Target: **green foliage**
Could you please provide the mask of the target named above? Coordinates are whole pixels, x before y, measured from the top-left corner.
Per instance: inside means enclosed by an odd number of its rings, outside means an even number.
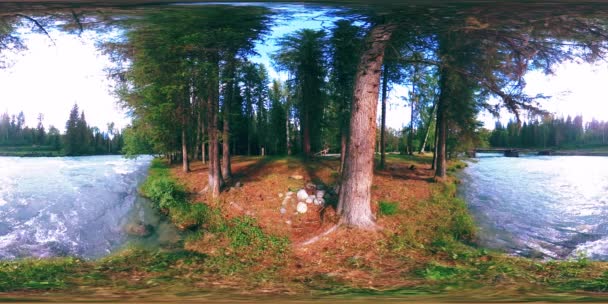
[[[31,259],[16,261],[0,262],[0,291],[21,290],[45,290],[63,288],[67,285],[66,280],[70,278],[81,262],[80,260],[73,258],[64,258],[60,259],[53,259],[37,260]]]
[[[36,156],[44,157],[48,157],[59,156],[63,155],[59,149],[57,149],[53,146],[0,146],[0,156],[10,156],[33,157],[38,157]]]
[[[216,235],[216,240],[227,239],[227,246],[220,248],[219,254],[209,258],[208,265],[215,271],[224,274],[232,274],[243,271],[264,261],[270,261],[272,266],[259,272],[258,275],[263,275],[270,276],[274,275],[274,270],[283,266],[286,261],[286,257],[289,250],[289,239],[286,237],[271,235],[264,232],[258,225],[256,220],[248,216],[238,217],[228,220],[216,218],[215,222],[209,226],[209,231]]]
[[[231,241],[229,246],[235,249],[247,248],[254,249],[251,253],[254,257],[269,250],[280,254],[285,252],[289,243],[286,238],[265,234],[257,224],[255,219],[247,216],[234,218],[230,221],[226,232]]]
[[[167,271],[173,267],[178,263],[193,264],[201,264],[205,261],[205,256],[194,252],[183,250],[168,251],[158,250],[153,251],[136,248],[127,248],[127,249],[109,256],[100,260],[96,263],[95,270],[102,272],[121,272],[134,271],[157,272],[163,272]]]
[[[593,120],[585,125],[583,125],[583,117],[579,115],[574,117],[560,118],[551,115],[547,115],[539,119],[535,119],[519,124],[515,121],[509,121],[506,126],[497,121],[494,128],[489,136],[489,142],[492,147],[542,148],[579,148],[597,145],[604,145],[608,144],[608,122]]]
[[[189,228],[200,225],[206,222],[209,212],[208,206],[202,203],[188,203],[186,191],[183,185],[179,184],[170,174],[169,168],[160,159],[154,159],[151,166],[149,176],[140,188],[140,193],[151,200],[156,207],[170,217],[173,223],[182,228]]]
[[[148,129],[140,122],[136,118],[132,125],[126,128],[123,132],[124,141],[124,145],[122,149],[122,153],[127,157],[134,157],[141,154],[153,154],[153,147],[149,140],[150,136]]]
[[[399,209],[399,204],[400,203],[396,202],[379,201],[378,206],[378,214],[381,215],[388,216],[393,215],[397,213]]]
[[[300,124],[304,135],[302,139],[303,151],[307,153],[322,150],[322,117],[325,101],[325,87],[326,67],[324,63],[324,46],[326,42],[326,34],[324,30],[303,29],[287,35],[278,40],[279,51],[273,56],[274,63],[279,70],[287,71],[292,74],[294,83],[293,94],[296,100],[296,107],[300,116]],[[311,151],[304,151],[307,147]]]
[[[0,114],[0,156],[47,157],[69,155],[80,155],[118,153],[122,145],[122,133],[113,131],[113,138],[108,138],[108,133],[100,132],[98,128],[87,126],[83,115],[79,115],[76,104],[70,114],[70,118],[67,123],[68,132],[63,136],[58,129],[52,125],[46,130],[43,124],[44,114],[38,113],[38,123],[36,128],[31,128],[25,125],[25,114],[21,111],[17,116],[6,113]]]
[[[449,233],[454,239],[470,243],[475,239],[476,227],[472,218],[469,212],[465,201],[456,197],[456,184],[446,184],[443,191],[432,196],[432,201],[436,204],[444,204],[450,213],[450,218],[446,219],[447,226],[445,228],[447,233]]]
[[[238,104],[241,97],[240,81],[235,81],[235,71],[248,61],[243,58],[252,53],[256,42],[268,29],[271,10],[263,7],[236,7],[224,5],[215,5],[206,7],[173,8],[164,10],[149,10],[141,17],[130,20],[125,40],[119,43],[108,43],[105,48],[117,61],[118,79],[117,93],[140,125],[129,139],[127,153],[137,155],[142,148],[151,148],[157,153],[170,153],[181,149],[182,139],[190,148],[200,145],[205,139],[198,134],[209,110],[215,115],[221,99],[225,110],[231,107],[223,116],[230,121],[238,115]],[[261,95],[257,105],[263,105],[257,112],[259,120],[266,120],[265,109],[266,96]],[[267,89],[267,80],[262,79],[250,89],[260,91]],[[243,125],[234,124],[236,135],[246,127],[252,127],[253,121],[249,120]]]
[[[421,276],[428,280],[436,281],[450,279],[456,276],[462,272],[458,268],[439,264],[437,263],[429,263],[420,273]]]

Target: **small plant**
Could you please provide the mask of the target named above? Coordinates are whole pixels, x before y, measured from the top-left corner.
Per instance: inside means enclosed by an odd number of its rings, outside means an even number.
[[[398,211],[399,207],[398,202],[394,202],[380,201],[379,204],[378,214],[381,215],[386,216],[395,215]]]
[[[62,258],[58,259],[38,260],[31,259],[18,261],[0,262],[0,291],[21,290],[44,290],[64,288],[67,285],[66,280],[70,278],[81,261],[74,258]]]
[[[450,266],[446,266],[436,263],[429,263],[425,268],[420,271],[421,276],[428,280],[436,281],[449,279],[459,274],[460,273],[459,269]]]

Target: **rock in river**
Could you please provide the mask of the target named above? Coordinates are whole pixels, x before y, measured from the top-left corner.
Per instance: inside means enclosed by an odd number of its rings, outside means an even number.
[[[130,235],[135,236],[142,237],[146,237],[152,234],[153,231],[153,227],[140,221],[139,221],[132,223],[128,223],[124,228],[125,232]]]

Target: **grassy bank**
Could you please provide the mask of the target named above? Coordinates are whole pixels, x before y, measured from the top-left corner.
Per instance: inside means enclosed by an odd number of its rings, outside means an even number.
[[[61,150],[56,149],[50,146],[0,146],[0,156],[23,157],[49,157],[64,156]]]
[[[0,156],[9,157],[60,157],[67,156],[63,150],[54,148],[53,146],[0,146]],[[103,153],[99,154],[94,154],[78,155],[81,156],[108,155],[120,155],[118,154],[112,154]]]
[[[319,297],[337,299],[406,297],[410,300],[430,301],[453,300],[540,300],[547,301],[602,300],[608,287],[608,268],[606,264],[581,258],[565,261],[545,261],[511,256],[478,247],[476,243],[476,228],[465,203],[456,196],[457,179],[454,175],[441,182],[433,181],[428,157],[390,155],[385,170],[377,170],[372,189],[372,206],[381,229],[377,231],[361,231],[342,228],[309,245],[302,245],[302,241],[321,234],[338,221],[331,208],[312,210],[303,215],[279,212],[284,191],[299,189],[311,181],[332,190],[337,178],[337,160],[319,160],[308,162],[293,158],[239,158],[235,159],[235,178],[243,185],[230,187],[215,201],[210,201],[199,190],[204,187],[205,167],[194,163],[192,173],[184,174],[158,160],[153,161],[148,178],[140,190],[167,219],[184,231],[184,240],[166,248],[148,249],[129,247],[102,259],[91,261],[69,258],[0,262],[0,289],[5,295],[37,297],[42,291],[69,297],[95,297],[104,296],[143,297],[172,296],[186,298],[211,293],[231,297],[237,295],[276,295],[293,299],[313,299]],[[448,171],[453,174],[467,165],[461,162],[452,162]],[[303,179],[289,178],[301,174]]]

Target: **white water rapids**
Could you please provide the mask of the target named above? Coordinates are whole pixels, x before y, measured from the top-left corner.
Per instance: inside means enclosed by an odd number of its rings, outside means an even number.
[[[137,194],[137,186],[145,177],[151,160],[149,156],[132,159],[125,159],[119,156],[90,156],[86,157],[34,158],[0,157],[0,259],[10,259],[26,257],[76,256],[92,258],[103,256],[122,245],[128,237],[124,231],[124,226],[129,219],[135,217],[142,217],[140,203],[141,198]]]

